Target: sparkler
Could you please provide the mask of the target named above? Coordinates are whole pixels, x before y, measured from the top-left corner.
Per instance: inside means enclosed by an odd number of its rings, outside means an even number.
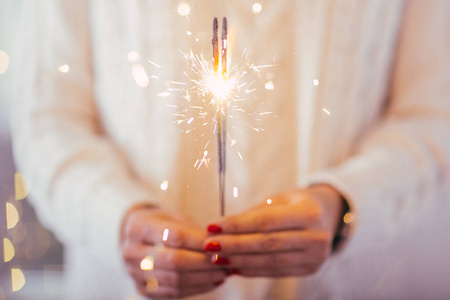
[[[219,191],[221,211],[221,215],[223,216],[225,212],[225,182],[226,160],[226,138],[227,134],[226,125],[226,98],[221,89],[223,88],[221,84],[217,84],[215,89],[213,89],[216,113],[215,117],[216,119],[216,129],[217,159],[219,178]],[[222,32],[222,36],[221,61],[219,61],[218,32],[218,22],[217,18],[214,18],[213,25],[213,37],[212,41],[214,62],[214,76],[216,81],[226,82],[228,78],[227,69],[227,19],[223,17]],[[219,71],[221,71],[221,79],[219,76]]]

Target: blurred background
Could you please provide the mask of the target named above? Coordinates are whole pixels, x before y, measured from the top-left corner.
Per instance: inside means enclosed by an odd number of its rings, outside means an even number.
[[[61,273],[63,268],[62,248],[53,235],[43,228],[37,220],[33,210],[26,200],[30,187],[24,177],[15,170],[12,154],[9,118],[10,118],[10,107],[14,97],[14,87],[20,78],[20,74],[17,65],[22,44],[20,36],[21,28],[22,5],[23,1],[0,0],[0,232],[1,236],[0,281],[0,300],[7,299],[61,299],[63,286]]]
[[[51,233],[44,229],[37,219],[32,208],[27,202],[27,195],[34,186],[29,186],[27,179],[15,170],[12,154],[10,127],[9,121],[11,104],[14,98],[14,87],[20,79],[20,71],[17,66],[20,59],[22,43],[21,37],[22,25],[21,20],[23,13],[21,0],[0,0],[0,231],[1,235],[0,252],[0,300],[9,299],[62,299],[64,284],[62,279],[63,263],[63,248]],[[381,298],[375,295],[383,295],[383,290],[389,291],[389,287],[400,284],[403,288],[417,290],[417,299],[450,299],[450,287],[449,283],[450,273],[450,240],[448,232],[450,228],[450,199],[443,199],[444,206],[431,210],[424,216],[423,220],[417,220],[416,239],[404,241],[408,246],[403,259],[393,266],[385,280],[381,279],[377,286],[373,286],[374,292],[371,299]]]

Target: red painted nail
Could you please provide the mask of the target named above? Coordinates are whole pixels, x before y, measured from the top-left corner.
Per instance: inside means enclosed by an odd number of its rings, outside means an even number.
[[[213,286],[218,286],[222,285],[225,281],[226,280],[222,280],[213,284],[215,285]]]
[[[204,247],[204,250],[210,252],[219,252],[221,250],[221,246],[218,242],[214,241],[210,241],[212,242],[208,242]]]
[[[240,275],[241,273],[241,271],[240,270],[235,268],[230,268],[232,269],[227,269],[226,272],[227,276],[236,275]]]
[[[219,225],[215,224],[210,224],[209,226],[208,224],[207,231],[210,233],[220,233],[222,232],[222,228]]]
[[[218,255],[214,255],[213,257],[212,255],[212,260],[213,264],[218,265],[228,265],[230,264],[230,260],[226,257],[223,257]]]

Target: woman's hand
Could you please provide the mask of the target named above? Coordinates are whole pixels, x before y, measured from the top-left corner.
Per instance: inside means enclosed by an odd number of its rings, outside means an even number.
[[[342,200],[340,196],[332,187],[324,185],[317,185],[304,190],[297,190],[275,195],[261,204],[241,214],[223,218],[208,226],[208,232],[215,234],[208,237],[204,245],[205,250],[215,254],[212,258],[212,264],[229,267],[229,274],[240,274],[244,276],[261,276],[270,277],[307,275],[316,272],[329,256],[331,252],[333,238],[336,232],[342,212]]]
[[[147,297],[179,298],[210,291],[223,282],[226,276],[225,272],[211,263],[211,256],[204,252],[202,245],[206,237],[206,232],[184,217],[171,213],[165,212],[159,209],[147,207],[138,207],[129,211],[125,217],[122,228],[122,235],[121,250],[129,273],[134,280],[137,290]]]

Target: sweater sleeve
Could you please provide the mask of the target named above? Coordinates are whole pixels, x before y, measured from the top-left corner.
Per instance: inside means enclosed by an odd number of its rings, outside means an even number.
[[[412,217],[428,206],[439,205],[437,196],[449,182],[450,168],[450,36],[448,32],[450,25],[450,2],[444,0],[428,1],[413,0],[406,2],[405,12],[392,72],[391,87],[389,95],[389,103],[384,114],[379,123],[362,138],[353,156],[339,166],[313,174],[310,179],[311,183],[328,183],[337,188],[349,202],[357,217],[357,226],[352,237],[365,240],[369,244],[374,241],[374,237],[386,238],[402,228],[401,224],[409,223]]]
[[[88,1],[71,1],[48,0],[44,1],[29,1],[25,6],[28,15],[23,58],[22,75],[17,99],[13,105],[13,144],[15,159],[19,169],[29,179],[31,188],[30,200],[43,224],[52,230],[65,245],[77,245],[91,249],[102,256],[117,260],[117,256],[110,257],[111,254],[119,255],[119,233],[122,219],[126,209],[139,202],[151,201],[151,194],[137,178],[119,147],[102,132],[93,92],[93,73],[90,61],[90,45]]]

